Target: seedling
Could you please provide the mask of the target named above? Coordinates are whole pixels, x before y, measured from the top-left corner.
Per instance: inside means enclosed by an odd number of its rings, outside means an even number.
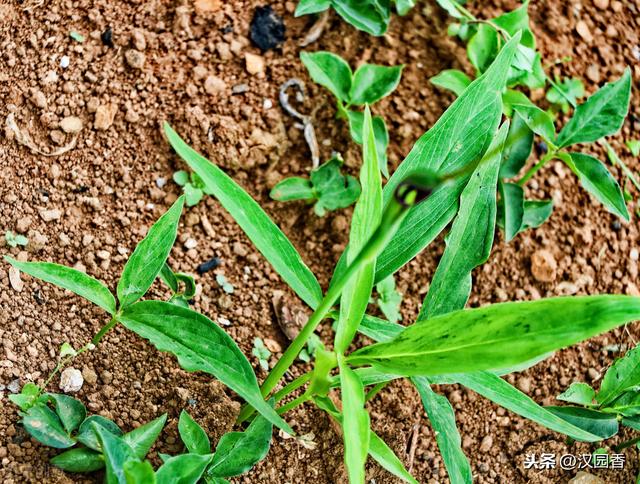
[[[232,294],[234,291],[234,286],[230,283],[227,280],[225,276],[221,274],[217,274],[216,277],[216,281],[221,288],[228,294]]]
[[[315,357],[317,350],[324,348],[321,339],[314,332],[309,338],[307,342],[306,347],[302,349],[299,355],[299,359],[307,363],[308,363]]]
[[[209,194],[201,179],[194,173],[189,173],[183,170],[174,172],[173,179],[175,183],[182,187],[183,192],[185,196],[185,201],[188,207],[197,205],[205,194]]]
[[[569,406],[545,407],[550,411],[568,422],[576,424],[605,439],[610,438],[618,434],[620,424],[640,432],[640,373],[637,369],[640,365],[640,346],[628,351],[624,357],[616,360],[606,373],[597,392],[587,383],[575,382],[564,392],[556,398],[575,405]],[[616,452],[640,442],[640,438],[635,438],[619,444],[613,447]]]
[[[342,159],[336,156],[316,169],[312,170],[309,179],[301,177],[292,177],[286,178],[274,186],[270,193],[271,198],[280,201],[304,200],[310,203],[314,203],[314,212],[321,217],[329,211],[347,207],[354,203],[360,195],[361,189],[357,179],[349,175],[343,175],[340,170],[342,165]]]
[[[640,140],[627,140],[626,144],[632,154],[632,155],[637,157],[640,156]]]
[[[529,26],[528,1],[517,9],[490,20],[479,20],[454,0],[437,0],[457,21],[454,32],[467,42],[468,56],[480,76],[484,74],[504,43],[520,32],[519,43],[511,64],[502,101],[505,113],[511,120],[509,132],[503,148],[499,187],[498,224],[504,231],[506,240],[510,241],[520,232],[540,225],[552,214],[552,200],[525,200],[523,186],[550,161],[556,159],[563,161],[578,178],[584,188],[605,206],[608,211],[628,221],[629,215],[622,190],[616,180],[603,163],[593,156],[572,151],[573,145],[603,142],[610,155],[639,190],[640,186],[635,177],[619,158],[604,138],[619,131],[628,112],[631,84],[631,76],[628,68],[617,81],[606,84],[580,105],[576,107],[576,99],[584,94],[582,83],[576,79],[567,79],[560,84],[548,78],[541,66],[539,53],[535,51],[535,40]],[[573,115],[557,136],[554,117],[543,111],[521,92],[513,88],[520,86],[535,88],[543,87],[548,83],[552,86],[546,97],[555,106],[567,113],[569,106],[576,108]],[[471,79],[460,71],[450,70],[441,73],[430,80],[437,86],[451,90],[459,96],[468,89]],[[549,147],[537,163],[520,176],[532,152],[535,136],[540,139]],[[521,176],[514,182],[508,180]]]
[[[11,231],[5,231],[5,241],[7,245],[13,248],[17,247],[18,245],[27,247],[28,242],[28,238],[23,235],[19,234],[15,234]]]
[[[160,279],[170,288],[172,295],[168,302],[184,307],[188,307],[190,301],[192,300],[196,293],[196,285],[193,277],[184,273],[174,273],[166,262],[165,262],[159,274]]]
[[[253,348],[252,353],[258,360],[261,368],[265,371],[269,371],[269,359],[272,354],[270,350],[266,347],[262,339],[258,337],[254,339],[254,344]]]
[[[404,16],[415,4],[414,0],[396,0],[383,2],[372,0],[367,0],[356,2],[349,0],[300,0],[295,12],[295,17],[323,12],[332,7],[344,20],[356,28],[375,36],[383,35],[387,29],[391,18],[392,10],[392,3],[398,15]]]
[[[494,304],[475,309],[463,309],[470,294],[472,269],[487,257],[495,229],[496,193],[503,150],[510,128],[509,120],[500,125],[503,108],[501,96],[522,34],[518,33],[504,45],[484,74],[472,83],[421,139],[383,188],[371,114],[365,108],[363,126],[363,162],[360,172],[361,194],[354,208],[348,245],[325,293],[290,241],[246,192],[221,170],[188,146],[167,124],[164,128],[170,144],[213,194],[292,290],[314,311],[260,386],[247,358],[223,330],[206,317],[194,311],[164,301],[140,300],[160,273],[175,240],[182,198],[153,226],[127,262],[117,288],[118,303],[107,287],[88,275],[56,264],[9,261],[22,271],[76,292],[105,309],[112,319],[94,338],[94,345],[118,322],[146,339],[162,351],[174,352],[184,370],[205,372],[220,380],[246,402],[239,416],[239,424],[262,418],[291,435],[293,430],[282,417],[290,410],[302,404],[315,404],[343,427],[347,475],[352,483],[364,484],[364,464],[369,455],[394,475],[408,482],[417,482],[381,438],[371,430],[365,402],[392,379],[407,377],[418,388],[452,481],[471,483],[471,468],[461,449],[453,411],[446,399],[431,389],[432,384],[458,383],[527,418],[578,440],[597,442],[601,437],[561,418],[540,406],[498,376],[532,365],[554,351],[640,318],[640,297],[607,295],[542,299],[529,302]],[[416,322],[406,327],[366,314],[374,285],[393,274],[423,249],[453,220],[447,244]],[[112,434],[94,426],[104,450],[109,452],[107,474],[115,482],[126,483],[126,473],[145,476],[134,482],[153,482],[151,465],[138,461]],[[293,380],[282,381],[321,322],[329,317],[337,319],[332,351],[317,348],[313,369]],[[192,470],[194,478],[183,482],[196,482],[215,458],[193,452],[174,465],[170,457],[156,475],[156,482],[168,482],[169,472]],[[350,352],[357,331],[378,342]],[[572,128],[572,137],[586,137],[594,124]]]
[[[402,295],[396,290],[395,281],[392,274],[376,284],[376,290],[378,294],[376,301],[377,304],[386,319],[391,322],[395,323],[402,319],[399,308],[402,301]]]

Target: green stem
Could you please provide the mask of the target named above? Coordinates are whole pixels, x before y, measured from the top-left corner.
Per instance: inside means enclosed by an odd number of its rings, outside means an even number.
[[[365,402],[367,402],[376,396],[389,382],[389,381],[385,382],[381,382],[377,384],[370,390],[369,390],[365,396]]]
[[[310,399],[310,396],[305,393],[288,403],[276,409],[277,414],[281,415],[287,412],[304,403]]]
[[[339,297],[342,291],[347,284],[360,270],[364,266],[373,261],[386,246],[396,232],[409,209],[415,202],[418,192],[418,188],[404,185],[405,192],[399,195],[403,198],[402,203],[394,197],[385,211],[380,224],[369,240],[346,270],[342,277],[330,286],[323,300],[311,316],[308,321],[276,364],[262,385],[261,390],[263,397],[267,397],[293,363],[300,352],[321,321],[325,318]]]
[[[526,172],[523,176],[517,183],[521,187],[525,185],[528,180],[533,177],[535,173],[539,170],[549,161],[554,158],[557,152],[554,150],[550,150],[541,160]]]
[[[285,397],[307,383],[311,378],[312,372],[310,371],[298,377],[278,391],[274,393],[273,397],[276,404]],[[255,410],[247,404],[244,404],[238,416],[236,424],[240,424],[246,421],[254,414]]]
[[[115,316],[106,324],[99,331],[93,338],[91,341],[91,344],[96,345],[100,342],[104,335],[112,329],[118,322]]]
[[[638,443],[640,443],[640,437],[636,437],[636,438],[628,440],[619,444],[615,446],[614,445],[614,449],[617,453],[624,449],[632,446]]]

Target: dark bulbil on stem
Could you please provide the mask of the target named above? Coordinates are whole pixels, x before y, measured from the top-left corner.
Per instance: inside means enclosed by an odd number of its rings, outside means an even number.
[[[213,258],[197,266],[196,270],[199,275],[201,275],[205,273],[218,267],[221,263],[221,259],[217,257],[213,257]]]

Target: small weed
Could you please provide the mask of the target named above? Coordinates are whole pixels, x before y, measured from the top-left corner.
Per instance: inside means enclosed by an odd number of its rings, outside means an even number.
[[[271,351],[267,348],[261,338],[256,337],[254,340],[254,344],[253,346],[252,353],[258,360],[261,367],[264,371],[269,371],[269,359],[272,355]]]
[[[19,246],[28,246],[28,238],[20,234],[16,234],[11,231],[5,231],[5,241],[7,245],[13,248]]]
[[[221,288],[228,294],[233,294],[234,290],[234,286],[230,283],[227,280],[225,276],[221,274],[217,274],[216,277],[216,281]]]
[[[182,187],[182,188],[187,206],[191,207],[197,205],[205,194],[209,194],[204,183],[197,174],[181,170],[175,172],[173,175],[173,179],[175,183]]]

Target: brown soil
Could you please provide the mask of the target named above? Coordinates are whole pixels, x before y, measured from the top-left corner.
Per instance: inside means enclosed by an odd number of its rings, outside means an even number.
[[[333,120],[334,106],[324,89],[311,85],[298,59],[298,42],[309,27],[309,18],[293,19],[294,2],[274,1],[273,8],[286,19],[287,39],[281,48],[264,53],[265,72],[251,76],[245,68],[245,53],[261,53],[248,42],[249,23],[257,1],[198,0],[195,5],[212,7],[212,11],[195,10],[191,1],[112,2],[11,0],[0,5],[0,118],[13,113],[20,128],[26,128],[40,147],[70,142],[58,128],[59,120],[73,114],[85,122],[76,147],[61,156],[48,158],[34,154],[7,135],[0,138],[0,230],[22,230],[31,240],[26,253],[4,247],[2,253],[82,267],[112,287],[129,253],[151,224],[180,193],[170,176],[182,166],[160,135],[160,123],[167,119],[194,147],[223,167],[250,192],[281,226],[325,285],[346,240],[349,209],[318,218],[303,204],[279,204],[268,199],[268,188],[284,176],[306,173],[311,161],[301,133],[277,105],[277,87],[293,75],[308,82],[307,110],[315,112],[315,124],[324,159],[334,150],[342,151],[353,172],[359,164],[358,149],[349,142],[346,128]],[[509,245],[498,242],[488,263],[476,272],[471,305],[568,293],[637,293],[638,262],[629,255],[639,245],[637,219],[622,225],[581,190],[568,170],[557,163],[539,174],[529,190],[531,197],[556,199],[554,215],[542,228],[521,235]],[[168,411],[169,423],[154,451],[179,452],[176,428],[178,412],[186,407],[216,441],[231,426],[240,405],[233,394],[206,376],[182,372],[173,357],[160,353],[123,328],[115,328],[95,351],[73,363],[85,373],[86,383],[78,395],[92,412],[106,415],[127,430]],[[430,85],[427,78],[450,66],[469,70],[463,47],[445,36],[447,17],[429,0],[403,18],[394,18],[388,35],[376,40],[333,18],[321,39],[307,49],[327,49],[345,56],[353,65],[366,61],[406,65],[400,87],[374,109],[386,118],[391,135],[390,162],[395,167],[420,135],[431,126],[453,98]],[[216,255],[224,261],[218,269],[237,289],[227,296],[216,283],[213,271],[196,279],[201,289],[194,308],[214,319],[227,318],[229,333],[248,355],[256,335],[287,345],[270,303],[274,291],[285,289],[282,282],[215,200],[210,198],[185,214],[170,262],[177,269],[193,273],[198,264]],[[79,347],[106,322],[102,312],[69,293],[26,277],[20,293],[10,287],[7,264],[0,266],[0,383],[40,381],[54,368],[56,351],[65,340]],[[534,1],[530,11],[545,61],[571,56],[573,60],[552,68],[553,72],[584,78],[589,92],[631,64],[636,84],[640,78],[638,3],[611,1]],[[589,451],[589,445],[567,446],[561,436],[505,411],[461,387],[441,387],[455,407],[463,442],[477,482],[566,482],[574,473],[523,470],[523,458],[530,452],[580,453]],[[268,458],[236,482],[345,482],[341,441],[324,413],[306,406],[287,416],[299,433],[313,432],[317,446],[312,450],[276,434]],[[423,482],[448,482],[442,461],[416,392],[407,382],[390,385],[370,404],[373,426]],[[640,337],[635,325],[559,353],[530,371],[507,377],[540,403],[549,404],[572,380],[596,381],[617,354],[604,349],[614,343],[625,349]],[[5,482],[80,482],[83,477],[63,474],[47,463],[53,453],[29,438],[17,423],[18,415],[2,388],[0,414],[0,481]],[[399,272],[398,285],[404,295],[404,321],[414,317],[443,248],[441,240]],[[531,255],[546,248],[557,261],[556,277],[552,283],[537,283],[530,271]],[[631,117],[613,143],[632,168],[639,164],[628,156],[622,142],[635,136],[639,97],[634,93]],[[607,483],[631,483],[638,472],[638,452],[630,449],[626,471],[601,473]],[[146,59],[140,70],[127,65],[124,53],[131,48],[133,32]],[[111,103],[116,110],[114,123],[104,131],[93,128],[96,111],[108,110]],[[515,1],[485,3],[483,15],[488,16],[516,6]],[[372,463],[367,477],[378,483],[396,482]],[[205,79],[212,74],[225,82],[221,92],[205,91]],[[110,25],[114,48],[104,46],[99,36]],[[577,20],[585,21],[592,38],[577,35]],[[44,221],[42,210],[61,210],[60,219]],[[85,34],[84,44],[68,38],[70,30]],[[246,83],[246,93],[232,94],[232,87]],[[183,244],[191,236],[198,246],[188,251]],[[59,67],[63,54],[71,59],[68,69]],[[157,284],[152,295],[164,296],[164,288]],[[169,180],[163,188],[155,184],[159,177]],[[479,11],[483,2],[473,2],[471,7]],[[265,376],[252,357],[259,377]]]

